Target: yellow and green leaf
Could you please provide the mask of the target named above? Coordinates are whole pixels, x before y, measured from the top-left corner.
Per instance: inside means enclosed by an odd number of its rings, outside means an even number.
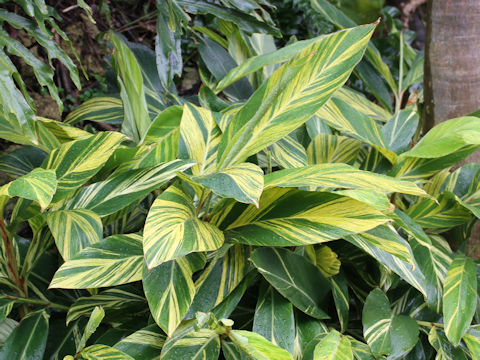
[[[350,340],[335,330],[331,330],[329,334],[322,339],[315,347],[314,354],[314,360],[353,360],[353,355]]]

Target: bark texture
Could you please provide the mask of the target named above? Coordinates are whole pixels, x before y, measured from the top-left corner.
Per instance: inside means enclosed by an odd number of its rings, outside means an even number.
[[[480,0],[428,0],[428,7],[425,69],[425,123],[427,130],[442,121],[470,114],[480,109]],[[470,248],[480,241],[480,220],[474,227],[469,245]],[[480,162],[480,150],[473,154],[464,162]],[[480,245],[475,252],[475,257],[480,258]]]

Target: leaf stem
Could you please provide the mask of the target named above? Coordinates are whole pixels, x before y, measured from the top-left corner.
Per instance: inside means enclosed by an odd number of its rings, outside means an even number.
[[[400,31],[400,50],[399,71],[398,92],[396,98],[395,106],[395,110],[396,114],[399,110],[400,111],[403,94],[402,88],[403,86],[403,72],[404,52],[404,48],[403,44],[404,42],[403,35],[403,31]]]
[[[8,295],[4,295],[4,298],[10,299],[15,301],[17,302],[31,304],[43,305],[47,307],[54,308],[61,310],[68,311],[69,307],[67,306],[43,300],[36,299],[32,299]]]
[[[12,242],[8,233],[6,229],[6,225],[3,218],[0,218],[0,230],[2,238],[7,259],[7,270],[12,281],[14,281],[18,289],[19,294],[22,296],[26,296],[25,284],[23,280],[19,274],[18,266],[15,255]]]
[[[423,326],[429,327],[433,327],[444,328],[444,324],[440,323],[438,323],[423,321],[417,320],[417,324]]]

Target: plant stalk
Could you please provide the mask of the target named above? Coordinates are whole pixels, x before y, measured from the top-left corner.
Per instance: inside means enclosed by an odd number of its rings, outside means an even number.
[[[404,50],[403,41],[404,43],[403,35],[403,31],[400,31],[400,50],[399,71],[399,75],[398,88],[395,105],[395,110],[396,114],[399,110],[400,111],[403,94],[402,88],[403,86],[403,72],[404,54]]]
[[[14,300],[14,301],[22,303],[31,304],[43,305],[47,307],[54,308],[61,310],[68,311],[69,307],[67,306],[43,300],[26,298],[7,295],[3,296],[8,299]]]

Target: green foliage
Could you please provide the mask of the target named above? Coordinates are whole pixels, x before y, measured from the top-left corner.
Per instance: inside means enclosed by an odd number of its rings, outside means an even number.
[[[43,118],[33,119],[34,112],[21,105],[22,97],[6,99],[14,115],[0,118],[0,137],[25,145],[0,158],[0,166],[11,179],[0,188],[0,288],[0,359],[218,359],[296,360],[347,359],[476,359],[479,355],[477,264],[463,252],[473,223],[480,214],[480,164],[470,164],[452,171],[451,166],[479,148],[479,118],[470,116],[449,120],[421,137],[419,114],[414,104],[401,108],[404,91],[420,79],[418,62],[406,56],[399,73],[392,71],[370,39],[377,24],[358,25],[328,1],[312,0],[313,7],[342,31],[290,44],[277,50],[272,35],[280,35],[268,19],[269,2],[224,0],[217,2],[173,0],[159,3],[158,33],[155,52],[111,33],[113,66],[120,93],[89,99],[61,122]],[[177,94],[172,81],[183,69],[178,41],[183,30],[198,37],[202,86],[197,97],[183,98]],[[376,103],[349,87],[352,73],[368,88],[366,66],[387,85],[396,101],[393,108],[377,91]],[[114,126],[113,131],[83,130],[76,127],[86,120],[104,122]],[[209,13],[219,30],[203,26],[190,27],[188,14],[200,18]],[[458,251],[454,254],[445,237],[457,233]],[[28,111],[30,128],[20,126]],[[4,86],[13,85],[6,72]]]

